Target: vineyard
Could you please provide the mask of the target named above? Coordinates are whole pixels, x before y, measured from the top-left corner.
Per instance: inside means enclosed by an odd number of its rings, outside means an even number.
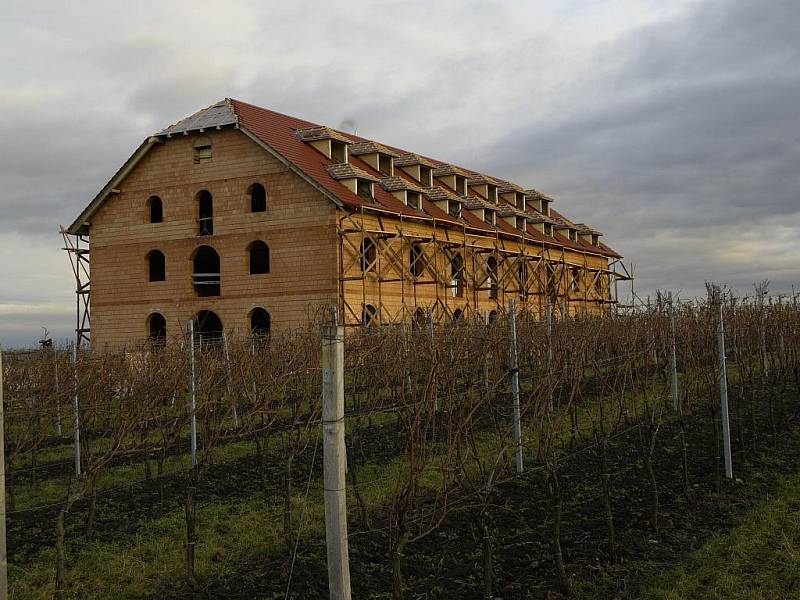
[[[800,313],[796,297],[769,297],[763,284],[752,298],[739,298],[711,285],[707,301],[674,302],[661,295],[629,315],[541,319],[517,308],[491,324],[465,322],[347,328],[343,340],[344,423],[346,456],[346,541],[353,598],[488,598],[641,597],[648,577],[676,565],[717,532],[730,530],[743,510],[755,505],[800,455]],[[322,598],[328,596],[324,457],[323,338],[320,325],[266,336],[213,337],[103,352],[60,347],[3,353],[2,373],[5,426],[6,511],[10,598]]]

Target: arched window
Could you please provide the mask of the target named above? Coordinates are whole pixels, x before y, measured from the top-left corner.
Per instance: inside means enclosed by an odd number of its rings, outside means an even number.
[[[197,194],[199,221],[199,235],[213,235],[213,198],[210,192],[206,190],[202,190]]]
[[[271,318],[269,313],[263,308],[257,307],[250,312],[250,322],[251,334],[255,336],[262,337],[268,335],[271,329]]]
[[[194,326],[196,343],[201,345],[208,343],[221,342],[223,338],[223,326],[221,321],[215,313],[207,310],[199,311],[194,320]]]
[[[454,297],[463,297],[464,293],[464,266],[463,259],[460,254],[455,254],[451,259],[451,287]]]
[[[362,325],[368,327],[372,325],[377,323],[377,317],[378,315],[377,310],[372,304],[367,304],[364,308],[362,312]]]
[[[193,159],[196,164],[210,160],[212,157],[212,146],[211,139],[205,136],[201,136],[193,143]]]
[[[270,272],[270,253],[268,245],[262,241],[254,241],[248,246],[249,258],[249,269],[251,275],[258,274],[266,274]]]
[[[487,278],[488,296],[491,300],[497,298],[498,293],[497,274],[497,260],[492,256],[488,258],[487,265]]]
[[[360,245],[360,266],[362,272],[372,271],[375,267],[377,259],[377,253],[375,245],[371,239],[367,238],[362,241]]]
[[[460,309],[456,309],[453,314],[453,322],[458,322],[462,320],[463,318],[463,311]]]
[[[267,194],[264,186],[259,183],[255,183],[250,186],[249,192],[251,212],[255,213],[258,212],[265,212],[267,207]]]
[[[165,256],[160,250],[153,250],[147,255],[148,267],[148,280],[151,282],[157,282],[164,281],[166,275],[165,260]]]
[[[409,271],[416,279],[423,275],[425,268],[425,258],[424,253],[420,245],[416,243],[411,245],[409,256]]]
[[[219,296],[221,292],[220,258],[217,252],[209,246],[201,246],[196,252],[193,259],[193,277],[195,290],[198,296],[204,297],[213,296]]]
[[[162,201],[159,197],[154,195],[149,198],[147,202],[147,206],[150,223],[163,223],[163,205]]]
[[[147,317],[147,326],[149,334],[149,339],[153,342],[160,345],[166,343],[166,320],[164,316],[159,313],[153,313]]]
[[[493,310],[489,312],[488,317],[488,324],[492,324],[496,323],[498,318],[498,314],[497,310]]]

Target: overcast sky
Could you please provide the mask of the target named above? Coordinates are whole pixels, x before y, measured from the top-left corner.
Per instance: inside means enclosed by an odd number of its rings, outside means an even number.
[[[657,288],[681,290],[683,297],[701,293],[705,279],[729,284],[746,292],[753,281],[769,278],[776,293],[800,283],[800,47],[800,3],[795,0],[671,0],[565,0],[548,2],[380,1],[335,3],[294,1],[24,2],[4,0],[0,8],[0,222],[0,343],[27,346],[39,338],[44,325],[60,340],[74,327],[74,285],[58,232],[59,223],[67,226],[146,136],[226,95],[327,125],[354,127],[359,134],[543,190],[556,198],[558,211],[605,231],[605,241],[634,263],[637,291],[644,296]]]

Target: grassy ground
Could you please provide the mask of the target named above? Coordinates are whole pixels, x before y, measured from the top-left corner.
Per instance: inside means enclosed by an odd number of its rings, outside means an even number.
[[[724,600],[766,600],[800,598],[800,474],[794,473],[780,479],[777,488],[767,500],[748,512],[741,525],[729,532],[716,535],[686,560],[684,565],[655,577],[646,585],[642,597],[647,600],[676,600],[693,599]]]

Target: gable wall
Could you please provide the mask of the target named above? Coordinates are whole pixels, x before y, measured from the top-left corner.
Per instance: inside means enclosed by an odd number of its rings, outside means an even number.
[[[189,319],[200,310],[214,310],[221,319],[226,331],[249,332],[248,311],[260,305],[270,312],[274,329],[301,326],[318,306],[335,303],[337,284],[335,207],[327,198],[240,132],[232,129],[202,133],[213,140],[213,159],[195,165],[191,148],[198,135],[177,136],[153,147],[93,218],[90,231],[92,282],[92,345],[135,343],[147,337],[146,316],[157,311],[166,317],[169,338],[182,334]],[[197,298],[192,285],[192,255],[201,244],[213,246],[221,256],[222,296],[214,298]],[[203,188],[212,193],[214,206],[214,236],[198,236],[198,207],[195,195]],[[250,275],[246,246],[258,238],[270,245],[270,274]],[[154,248],[166,254],[166,282],[148,282],[146,256]],[[256,181],[267,188],[268,207],[265,213],[251,213],[247,188]],[[163,200],[164,223],[148,223],[147,200],[154,193]]]

